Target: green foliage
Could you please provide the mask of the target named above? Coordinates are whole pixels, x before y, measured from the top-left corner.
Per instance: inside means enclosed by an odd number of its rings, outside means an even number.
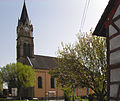
[[[31,66],[20,64],[22,63],[17,63],[17,65],[18,69],[17,67],[18,80],[19,80],[21,85],[23,86],[21,87],[33,87],[34,86],[35,76],[34,70],[33,70]]]
[[[34,85],[35,76],[33,75],[35,75],[34,71],[31,66],[24,65],[21,63],[15,63],[17,64],[14,63],[12,64],[7,64],[5,67],[1,68],[1,70],[2,78],[3,82],[7,82],[9,86],[20,88],[21,87],[33,87]]]
[[[103,101],[106,95],[106,65],[107,67],[106,58],[106,42],[105,38],[98,37],[94,36],[93,37],[91,31],[90,34],[86,34],[81,36],[80,35],[76,36],[78,37],[78,41],[74,44],[65,44],[65,46],[62,42],[62,50],[59,49],[58,52],[58,61],[59,67],[50,71],[50,74],[54,77],[58,78],[58,80],[57,80],[59,84],[65,85],[68,87],[72,86],[70,85],[77,87],[83,87],[90,88],[94,91],[95,95],[99,101]]]
[[[73,94],[72,88],[70,87],[63,87],[60,89],[64,91],[64,93],[65,101],[71,101],[70,95],[71,97]]]

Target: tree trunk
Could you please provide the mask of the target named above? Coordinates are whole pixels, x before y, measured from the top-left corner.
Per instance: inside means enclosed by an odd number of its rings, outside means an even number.
[[[22,99],[21,94],[21,87],[19,87],[18,90],[18,98],[21,100]]]
[[[103,94],[99,94],[101,95],[97,96],[97,100],[100,101],[105,101],[105,96]]]

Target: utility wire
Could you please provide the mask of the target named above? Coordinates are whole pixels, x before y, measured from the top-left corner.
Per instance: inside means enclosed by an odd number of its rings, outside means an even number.
[[[81,32],[84,26],[85,22],[88,9],[90,2],[90,0],[86,0],[84,9],[81,21],[80,28],[79,32]]]
[[[84,9],[81,21],[80,30],[82,30],[83,24],[83,23],[85,16],[87,4],[87,0],[86,0]]]

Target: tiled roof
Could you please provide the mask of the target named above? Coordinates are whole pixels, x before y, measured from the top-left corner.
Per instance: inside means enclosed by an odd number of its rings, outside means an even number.
[[[107,6],[104,11],[104,12],[101,17],[93,33],[93,35],[102,36],[106,37],[106,30],[103,25],[105,22],[110,12],[115,5],[115,1],[117,0],[109,0],[109,2]]]
[[[34,58],[30,58],[31,63],[34,69],[45,69],[56,68],[58,66],[57,62],[57,58],[55,57],[44,56],[38,55],[34,55]]]

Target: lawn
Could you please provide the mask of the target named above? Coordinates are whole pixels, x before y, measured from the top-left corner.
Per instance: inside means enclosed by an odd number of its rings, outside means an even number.
[[[82,99],[82,101],[90,101],[87,99]]]

